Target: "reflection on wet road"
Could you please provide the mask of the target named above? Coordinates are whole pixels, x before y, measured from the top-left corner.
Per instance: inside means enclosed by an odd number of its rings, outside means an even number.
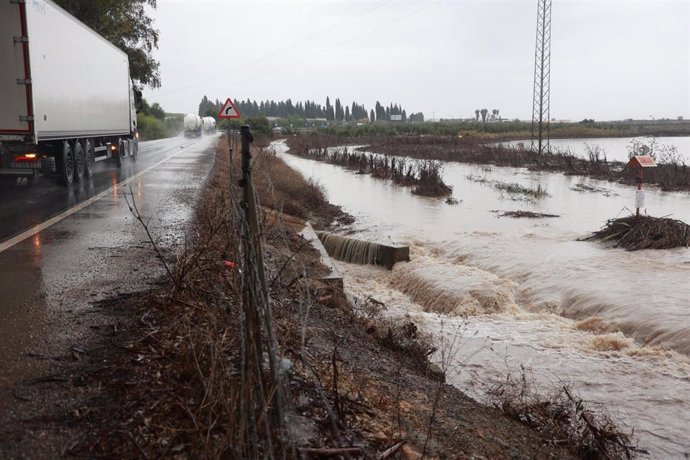
[[[62,212],[108,189],[150,167],[161,160],[201,141],[197,139],[187,139],[179,137],[141,143],[139,156],[136,162],[127,159],[121,170],[114,162],[104,161],[96,163],[95,173],[93,178],[80,184],[75,183],[70,187],[63,187],[56,178],[41,178],[38,184],[32,185],[22,183],[15,185],[5,184],[0,190],[0,243],[5,240]]]
[[[33,187],[21,185],[0,188],[0,364],[0,391],[49,367],[51,357],[69,355],[70,348],[84,333],[85,316],[94,312],[93,303],[110,296],[144,289],[163,272],[151,251],[145,232],[131,216],[123,195],[131,192],[160,246],[171,254],[182,241],[199,191],[213,164],[216,136],[206,136],[200,139],[175,138],[141,143],[137,163],[128,161],[121,170],[106,162],[98,163],[96,173],[91,181],[66,188],[47,178]]]

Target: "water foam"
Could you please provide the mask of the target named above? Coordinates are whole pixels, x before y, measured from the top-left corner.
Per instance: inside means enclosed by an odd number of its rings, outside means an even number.
[[[412,262],[396,265],[389,282],[390,286],[407,295],[427,311],[460,316],[469,316],[500,313],[515,313],[521,310],[515,301],[516,283],[482,270],[469,266],[444,262],[428,257],[415,255]]]

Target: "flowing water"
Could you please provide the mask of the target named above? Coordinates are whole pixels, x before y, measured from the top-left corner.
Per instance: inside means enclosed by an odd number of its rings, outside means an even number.
[[[379,256],[379,247],[376,243],[358,240],[337,235],[330,233],[317,233],[324,247],[330,256],[337,260],[359,264],[375,264]]]
[[[460,204],[450,205],[441,200],[412,195],[408,189],[329,165],[288,155],[284,143],[275,143],[275,148],[292,167],[319,181],[331,201],[357,217],[353,237],[368,240],[391,239],[411,246],[411,262],[397,264],[391,272],[378,267],[337,263],[349,291],[362,298],[372,296],[386,304],[390,315],[410,315],[422,328],[443,343],[454,344],[452,354],[442,356],[452,370],[448,380],[481,401],[489,387],[524,367],[539,386],[569,381],[585,400],[611,408],[621,422],[635,428],[640,447],[649,450],[653,458],[682,458],[690,453],[690,435],[687,428],[690,418],[690,249],[628,252],[576,240],[601,227],[607,219],[628,213],[634,202],[634,188],[559,174],[532,172],[519,168],[503,168],[446,163],[444,177]],[[690,223],[690,194],[647,190],[646,212],[658,216],[670,215]],[[549,196],[539,199],[507,193],[495,187],[496,181],[545,188]],[[499,211],[524,210],[561,215],[550,219],[516,219],[500,216]]]
[[[550,145],[552,149],[562,151],[570,151],[574,154],[580,157],[587,158],[587,147],[599,146],[606,155],[608,161],[616,161],[627,162],[628,158],[629,147],[632,141],[636,140],[641,143],[647,145],[654,141],[657,147],[672,146],[676,148],[679,154],[683,155],[687,162],[690,158],[690,137],[648,137],[624,138],[594,138],[572,139],[550,139]],[[502,143],[508,146],[516,146],[522,143],[523,145],[530,146],[530,140],[524,141],[513,141]]]

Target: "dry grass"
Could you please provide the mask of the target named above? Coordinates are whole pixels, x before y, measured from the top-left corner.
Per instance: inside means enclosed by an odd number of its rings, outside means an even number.
[[[253,163],[254,172],[253,178],[261,205],[306,220],[310,220],[315,227],[320,228],[326,227],[336,220],[340,223],[346,223],[351,222],[352,218],[344,214],[340,208],[329,203],[322,187],[312,179],[307,180],[297,171],[291,168],[270,150],[261,149],[255,156]],[[325,220],[323,216],[327,216]]]

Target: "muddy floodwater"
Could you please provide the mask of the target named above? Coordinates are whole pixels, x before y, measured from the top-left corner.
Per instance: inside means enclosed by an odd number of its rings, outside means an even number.
[[[348,289],[361,299],[370,296],[386,303],[390,315],[408,315],[445,347],[436,357],[449,368],[449,380],[479,400],[485,400],[486,390],[510,374],[517,376],[524,371],[539,387],[569,382],[586,401],[605,407],[622,423],[634,428],[640,448],[648,450],[653,458],[682,458],[690,454],[690,435],[687,428],[690,417],[690,249],[628,252],[577,239],[602,226],[607,219],[627,214],[634,205],[634,189],[618,184],[519,169],[444,163],[446,183],[453,186],[458,205],[447,205],[443,200],[414,196],[407,188],[285,153],[287,147],[278,141],[273,147],[290,165],[321,184],[331,201],[357,217],[354,237],[375,240],[390,239],[411,246],[411,262],[397,264],[391,272],[377,267],[338,263]],[[690,194],[647,190],[645,208],[650,215],[668,216],[690,222]],[[549,196],[539,199],[507,194],[492,185],[497,181],[545,188]],[[499,216],[501,211],[524,210],[561,215],[550,219],[517,219]]]
[[[687,162],[690,158],[690,137],[638,137],[634,138],[624,137],[622,138],[595,138],[573,139],[550,139],[550,147],[555,151],[569,151],[580,157],[587,158],[587,148],[596,146],[602,149],[602,154],[606,154],[607,160],[624,162],[628,160],[629,147],[634,139],[642,144],[649,145],[653,140],[657,147],[663,148],[671,146],[676,148],[678,153],[684,156]],[[521,143],[526,146],[530,146],[530,140],[524,141],[513,141],[502,144],[509,146],[516,146]]]

